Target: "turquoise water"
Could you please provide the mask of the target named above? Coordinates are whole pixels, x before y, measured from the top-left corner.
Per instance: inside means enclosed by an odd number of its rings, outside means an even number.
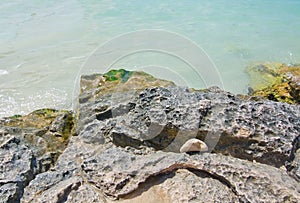
[[[0,2],[0,117],[16,114],[23,114],[38,108],[48,107],[57,108],[71,108],[74,86],[77,74],[80,70],[84,73],[88,68],[84,64],[92,53],[102,44],[124,33],[147,29],[161,29],[175,33],[191,40],[204,50],[216,66],[226,90],[236,93],[246,93],[249,81],[244,69],[253,63],[277,61],[287,63],[300,63],[300,0],[188,0],[184,1],[174,0],[154,1],[132,0],[69,0],[63,1],[53,0],[49,1],[29,0],[25,1],[17,0]],[[182,61],[163,53],[155,52],[139,52],[119,60],[111,67],[121,67],[131,69],[146,69],[158,76],[175,80],[180,73],[179,68],[186,65]],[[193,79],[193,73],[190,73],[191,80],[185,77],[185,82],[178,84],[198,87],[204,86]],[[168,70],[175,74],[163,74],[161,70]]]

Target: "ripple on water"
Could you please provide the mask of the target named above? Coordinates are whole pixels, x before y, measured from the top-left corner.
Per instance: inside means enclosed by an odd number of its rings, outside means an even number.
[[[44,91],[39,91],[34,94],[29,96],[24,93],[17,91],[12,92],[8,90],[4,91],[0,91],[0,118],[10,116],[17,114],[21,114],[22,115],[30,113],[34,109],[48,108],[61,109],[67,109],[71,107],[67,105],[67,99],[69,95],[68,95],[66,91],[61,90],[54,88]]]

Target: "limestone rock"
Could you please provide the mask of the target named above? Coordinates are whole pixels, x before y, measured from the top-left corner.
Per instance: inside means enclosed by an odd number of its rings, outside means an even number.
[[[100,75],[86,76],[82,78],[83,84],[79,100],[78,113],[78,121],[76,127],[78,136],[72,137],[67,148],[59,158],[54,168],[50,171],[38,175],[25,189],[22,202],[43,199],[51,202],[49,194],[63,194],[65,202],[151,202],[205,202],[209,201],[222,202],[299,202],[300,187],[296,179],[280,168],[287,162],[291,163],[297,159],[291,159],[297,148],[295,141],[299,135],[299,106],[291,105],[269,101],[257,101],[242,98],[216,88],[199,91],[174,86],[162,87],[151,87],[143,75],[115,71],[106,76]],[[180,153],[180,147],[190,139],[197,139],[204,140],[208,148],[218,154],[191,154]],[[70,189],[69,193],[62,187],[66,182]]]
[[[36,160],[34,156],[32,151],[17,138],[13,136],[7,135],[3,140],[0,146],[0,195],[0,202],[18,202],[22,196],[24,187],[32,180],[37,169]]]
[[[214,87],[199,91],[182,87],[175,87],[172,83],[154,78],[144,73],[120,70],[107,73],[82,77],[81,91],[76,118],[76,136],[71,137],[67,146],[51,167],[41,171],[39,164],[27,164],[31,163],[48,163],[52,155],[47,149],[48,136],[54,135],[51,139],[55,144],[64,137],[56,137],[52,131],[62,132],[63,126],[56,122],[65,117],[56,117],[39,128],[21,128],[17,126],[1,127],[3,135],[0,140],[3,144],[3,154],[10,153],[0,163],[9,163],[12,152],[22,151],[22,161],[18,162],[24,171],[20,177],[22,181],[15,178],[8,181],[3,179],[0,186],[1,201],[7,202],[17,200],[24,203],[33,202],[169,202],[300,202],[300,187],[297,177],[299,166],[299,155],[300,109],[298,105],[259,100],[237,96]],[[180,147],[190,139],[203,140],[212,153],[180,153]],[[26,140],[34,140],[38,147],[23,145]],[[3,169],[8,176],[14,177],[13,173]],[[20,181],[24,189],[18,189]]]
[[[180,151],[181,153],[186,152],[207,152],[208,150],[208,149],[207,145],[202,141],[194,138],[192,139],[191,139],[184,143],[180,149]]]
[[[53,198],[50,194],[65,194],[65,198],[67,202],[72,202],[79,191],[81,194],[94,194],[94,196],[81,196],[80,201],[87,200],[93,198],[103,201],[126,201],[130,202],[139,201],[138,197],[143,195],[151,194],[153,199],[160,199],[172,202],[203,202],[203,198],[215,198],[216,201],[225,202],[239,201],[243,202],[264,202],[273,201],[275,197],[278,203],[286,201],[297,202],[300,198],[299,194],[300,190],[298,183],[282,170],[262,164],[250,162],[221,155],[207,154],[189,156],[189,155],[162,151],[154,152],[147,155],[135,155],[122,148],[112,147],[108,149],[99,151],[79,164],[78,168],[64,175],[54,175],[60,173],[56,170],[41,174],[26,187],[22,202],[29,202],[32,200],[42,200],[52,202]],[[93,189],[88,193],[81,191],[81,187],[76,177],[83,177],[84,186]],[[68,187],[73,188],[70,193],[66,194],[62,186]],[[150,199],[141,199],[145,202]]]
[[[59,111],[48,109],[36,111],[24,116],[16,116],[0,119],[0,202],[19,202],[23,194],[24,187],[26,187],[35,177],[39,173],[47,171],[54,165],[56,160],[63,149],[65,148],[68,141],[68,137],[71,133],[69,128],[73,125],[72,116],[68,111]],[[51,133],[49,130],[53,123],[59,124],[60,123],[64,123],[65,128],[58,132],[53,129]],[[53,133],[60,133],[66,137],[56,138]],[[61,118],[58,122],[57,118]]]

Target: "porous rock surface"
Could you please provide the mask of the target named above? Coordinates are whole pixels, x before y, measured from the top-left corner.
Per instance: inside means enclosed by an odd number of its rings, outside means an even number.
[[[67,111],[58,111],[50,109],[44,109],[35,111],[28,115],[24,116],[17,115],[12,117],[0,119],[0,198],[0,202],[19,202],[23,194],[24,187],[28,185],[30,181],[34,179],[37,174],[47,171],[50,167],[54,165],[58,157],[66,147],[71,131],[73,124],[73,118],[71,113]]]
[[[120,70],[110,72],[103,75],[99,74],[82,77],[76,125],[76,136],[71,137],[68,145],[51,169],[36,175],[25,187],[20,202],[296,202],[300,202],[299,169],[299,155],[300,109],[298,105],[292,105],[264,100],[253,100],[249,97],[240,97],[216,88],[211,88],[199,91],[187,88],[176,87],[173,83],[155,78],[144,73]],[[208,145],[208,153],[180,153],[180,147],[190,138],[198,138]],[[30,163],[30,154],[22,153],[25,157]],[[8,193],[14,191],[11,185]]]

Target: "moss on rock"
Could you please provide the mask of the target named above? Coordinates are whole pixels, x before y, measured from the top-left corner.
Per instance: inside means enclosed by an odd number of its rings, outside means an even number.
[[[141,90],[149,87],[160,86],[164,87],[171,86],[176,86],[173,82],[161,79],[156,78],[151,75],[144,72],[136,71],[129,71],[122,69],[117,70],[110,70],[109,72],[102,74],[85,75],[81,77],[80,87],[81,93],[90,91],[88,90],[93,90],[93,95],[89,95],[94,98],[108,93],[123,92],[131,91],[136,90]]]
[[[0,119],[0,128],[5,129],[8,133],[18,137],[23,140],[26,144],[32,148],[35,153],[36,157],[42,157],[46,154],[49,153],[53,155],[54,163],[58,157],[63,151],[66,147],[69,141],[70,136],[72,135],[72,131],[74,124],[73,116],[71,112],[66,110],[40,109],[32,112],[27,115],[16,115]]]
[[[290,65],[278,63],[270,63],[268,64],[257,64],[253,66],[247,68],[247,71],[250,76],[250,83],[252,90],[249,94],[252,96],[257,96],[265,98],[271,100],[280,102],[284,102],[292,104],[300,104],[300,65]]]

